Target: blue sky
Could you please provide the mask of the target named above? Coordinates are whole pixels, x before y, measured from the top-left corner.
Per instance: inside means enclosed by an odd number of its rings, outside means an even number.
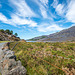
[[[66,28],[68,28],[72,26],[75,26],[75,0],[0,0],[0,29],[9,29],[14,31],[14,33],[17,32],[19,37],[21,37],[21,39],[29,39],[37,36],[46,35],[60,31]]]

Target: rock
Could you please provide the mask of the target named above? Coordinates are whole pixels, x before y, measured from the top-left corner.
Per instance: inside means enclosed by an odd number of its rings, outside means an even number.
[[[9,49],[7,45],[6,47],[5,47],[1,50],[8,49]]]
[[[2,75],[26,75],[27,69],[26,71],[25,67],[22,66],[21,61],[16,61],[16,56],[15,56],[13,51],[9,50],[9,48],[5,49],[5,47],[7,47],[9,43],[5,44],[1,54],[0,57],[0,71]]]
[[[8,47],[10,43],[9,42],[5,44],[4,45],[2,49],[2,50],[9,49],[9,47]]]
[[[6,73],[6,75],[26,75],[26,69],[23,66],[17,66],[16,68],[14,68],[7,73]],[[5,73],[4,74],[5,74]]]
[[[5,54],[5,58],[11,58],[15,56],[13,51],[9,50],[10,51],[7,51],[3,54]]]

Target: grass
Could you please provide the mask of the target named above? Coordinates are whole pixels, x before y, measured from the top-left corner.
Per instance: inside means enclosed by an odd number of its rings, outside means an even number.
[[[45,42],[47,43],[39,42],[18,42],[18,44],[16,46],[13,51],[14,51],[16,56],[17,56],[17,60],[21,60],[23,67],[24,65],[27,70],[27,75],[66,75],[64,74],[66,73],[61,70],[41,60],[42,59],[52,64],[57,66],[62,69],[63,69],[63,67],[71,70],[73,67],[75,70],[75,61],[71,59],[74,59],[75,57],[75,43],[69,42],[64,42],[58,43],[60,42],[55,43],[51,43],[47,42],[49,43]],[[13,42],[9,45],[10,49],[12,49],[12,48],[17,42]],[[62,58],[60,58],[52,56],[52,55],[66,57],[64,58],[69,58],[70,60]]]
[[[0,43],[9,42],[11,41],[0,41]]]

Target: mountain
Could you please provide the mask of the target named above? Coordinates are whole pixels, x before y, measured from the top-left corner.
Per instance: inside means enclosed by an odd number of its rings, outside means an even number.
[[[17,37],[14,35],[8,30],[4,31],[2,28],[0,31],[0,41],[19,41],[20,39],[21,38]],[[7,33],[7,31],[8,31],[8,32]],[[10,33],[9,34],[9,32],[10,32]]]
[[[60,41],[58,42],[63,41],[75,41],[75,26],[73,26],[67,29],[65,29],[59,32],[48,35],[45,35],[33,38],[28,40],[29,41]]]

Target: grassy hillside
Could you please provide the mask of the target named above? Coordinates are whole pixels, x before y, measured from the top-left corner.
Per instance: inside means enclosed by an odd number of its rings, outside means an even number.
[[[75,58],[74,60],[75,56],[75,43],[73,42],[67,42],[57,43],[59,42],[55,43],[51,43],[35,42],[34,43],[28,42],[23,43],[25,42],[18,42],[17,46],[15,47],[13,51],[15,51],[15,55],[17,56],[17,60],[21,60],[21,61],[24,67],[25,66],[27,70],[27,75],[66,75],[66,72],[71,73],[69,72],[73,72],[73,68],[75,72]],[[17,42],[12,42],[14,43],[11,43],[9,47],[10,47],[10,50],[16,43]]]

